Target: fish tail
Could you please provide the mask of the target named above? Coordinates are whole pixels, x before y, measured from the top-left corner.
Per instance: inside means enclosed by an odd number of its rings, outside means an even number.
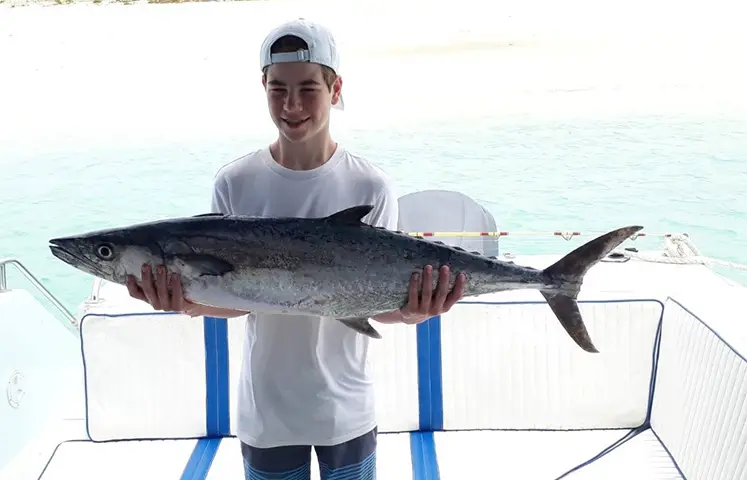
[[[587,331],[576,300],[585,275],[589,269],[605,257],[632,235],[644,227],[638,226],[628,226],[609,232],[594,239],[574,250],[552,265],[545,269],[542,273],[549,288],[540,290],[543,296],[567,333],[583,350],[593,353],[598,353]]]

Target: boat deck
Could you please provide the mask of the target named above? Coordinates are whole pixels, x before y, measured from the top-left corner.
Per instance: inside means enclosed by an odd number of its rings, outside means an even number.
[[[597,264],[587,275],[580,304],[591,335],[601,353],[594,355],[582,351],[569,339],[536,291],[507,292],[462,302],[449,313],[415,328],[384,325],[373,352],[380,426],[377,478],[422,480],[478,478],[534,479],[747,480],[747,358],[747,323],[742,303],[747,291],[699,265],[669,265],[630,260]],[[123,291],[110,286],[101,291],[109,301],[81,321],[84,389],[78,388],[65,428],[30,444],[0,475],[3,479],[220,479],[243,478],[240,448],[235,436],[235,387],[243,319],[206,319],[131,311]],[[517,263],[543,267],[558,259],[557,255],[515,258]],[[22,290],[0,294],[0,308],[12,309],[12,301],[25,301]],[[211,341],[219,351],[210,351]]]

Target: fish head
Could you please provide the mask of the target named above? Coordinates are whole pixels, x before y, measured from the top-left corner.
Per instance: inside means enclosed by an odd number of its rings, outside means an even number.
[[[81,235],[56,238],[49,241],[51,253],[60,260],[84,272],[115,283],[124,284],[128,275],[134,275],[137,279],[141,280],[141,269],[144,264],[157,265],[162,262],[163,254],[158,244],[145,241],[137,241],[137,236],[126,229],[117,230],[102,230]]]

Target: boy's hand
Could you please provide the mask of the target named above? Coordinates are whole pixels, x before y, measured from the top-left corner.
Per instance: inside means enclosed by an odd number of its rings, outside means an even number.
[[[432,285],[433,267],[429,265],[424,268],[423,274],[413,274],[410,284],[408,303],[400,311],[403,323],[410,324],[418,324],[432,317],[448,312],[463,295],[466,278],[464,274],[459,274],[456,279],[454,287],[449,293],[450,270],[448,266],[441,266],[437,288],[433,293]],[[422,283],[422,299],[419,299],[419,288]]]
[[[167,281],[167,272],[165,266],[159,266],[154,279],[150,265],[146,264],[142,268],[142,281],[140,285],[134,276],[127,276],[126,285],[131,297],[148,303],[156,310],[182,313],[194,317],[200,316],[235,317],[248,314],[242,311],[207,306],[191,302],[184,298],[180,275],[176,273],[172,273]]]
[[[178,312],[189,314],[187,310],[194,310],[198,305],[188,301],[183,296],[181,281],[178,274],[172,273],[168,280],[165,266],[158,266],[155,279],[150,265],[146,264],[142,268],[142,283],[139,284],[134,276],[128,276],[126,283],[127,288],[131,297],[141,300],[151,305],[154,310]]]

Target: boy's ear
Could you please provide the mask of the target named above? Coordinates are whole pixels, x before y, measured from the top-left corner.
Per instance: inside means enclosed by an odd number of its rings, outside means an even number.
[[[343,82],[341,77],[338,75],[332,85],[332,104],[335,105],[339,102]]]

